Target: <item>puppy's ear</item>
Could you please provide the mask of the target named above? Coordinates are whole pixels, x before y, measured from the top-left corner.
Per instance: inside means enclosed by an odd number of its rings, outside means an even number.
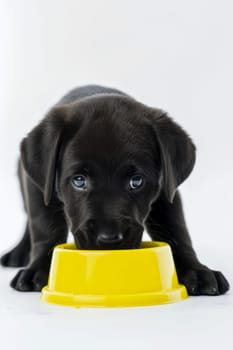
[[[194,167],[196,156],[196,151],[195,146],[187,133],[164,112],[158,110],[152,117],[154,129],[156,133],[160,151],[163,173],[163,180],[164,190],[167,198],[172,204],[177,187],[188,177]]]
[[[44,194],[44,201],[46,205],[48,205],[52,197],[55,182],[56,168],[61,141],[62,133],[65,127],[65,109],[61,107],[54,107],[47,115],[38,126],[37,126],[21,141],[21,157],[24,168],[27,174],[31,179]]]

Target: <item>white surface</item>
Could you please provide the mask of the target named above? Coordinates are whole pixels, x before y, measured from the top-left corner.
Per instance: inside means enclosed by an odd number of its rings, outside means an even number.
[[[225,273],[233,285],[232,257],[233,171],[232,152],[233,148],[232,87],[233,78],[232,1],[197,0],[192,2],[183,0],[134,1],[124,0],[113,1],[45,0],[0,0],[0,103],[0,175],[1,251],[8,249],[20,236],[25,221],[15,173],[19,142],[59,97],[73,86],[89,83],[99,83],[119,88],[152,106],[163,108],[190,133],[196,143],[198,152],[195,170],[182,188],[186,218],[195,247],[201,260],[206,264]],[[16,271],[0,269],[0,320],[1,348],[10,350],[51,348],[62,349],[70,345],[84,349],[149,349],[161,348],[216,349],[232,343],[233,304],[232,293],[219,297],[197,297],[178,304],[156,307],[125,309],[66,309],[39,303],[38,294],[20,294],[10,289],[8,283]]]
[[[111,350],[128,349],[140,350],[169,349],[208,349],[231,348],[232,338],[232,317],[233,309],[232,304],[233,300],[232,295],[228,295],[216,297],[190,297],[186,300],[176,304],[150,307],[107,309],[84,309],[66,308],[40,302],[38,293],[19,293],[10,289],[7,285],[10,277],[15,273],[0,269],[0,281],[1,295],[0,306],[1,344],[6,344],[6,349],[20,349],[29,350],[54,349],[59,350],[73,348],[82,349]],[[229,269],[225,263],[225,270]]]

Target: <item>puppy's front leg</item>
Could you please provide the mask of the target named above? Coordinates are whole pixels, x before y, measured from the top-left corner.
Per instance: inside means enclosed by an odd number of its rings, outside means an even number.
[[[61,205],[56,198],[47,208],[44,204],[42,193],[33,184],[29,184],[29,193],[27,207],[30,234],[31,238],[31,244],[30,261],[27,267],[18,272],[11,282],[11,286],[18,291],[40,291],[43,286],[47,284],[49,270],[52,252],[55,245],[66,242],[68,231]]]
[[[190,295],[217,295],[225,293],[229,288],[229,284],[228,282],[221,272],[211,270],[199,261],[193,248],[189,234],[185,223],[181,200],[179,193],[177,192],[172,204],[168,202],[163,194],[160,197],[152,206],[152,209],[145,224],[148,232],[152,239],[155,240],[164,241],[170,244],[173,254],[176,266],[179,281],[185,285]]]

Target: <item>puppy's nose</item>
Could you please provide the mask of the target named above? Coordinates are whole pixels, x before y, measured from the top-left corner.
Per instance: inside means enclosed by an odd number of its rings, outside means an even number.
[[[122,233],[110,234],[102,232],[102,233],[99,234],[97,238],[97,242],[100,244],[103,243],[110,244],[119,243],[123,240],[123,236]]]

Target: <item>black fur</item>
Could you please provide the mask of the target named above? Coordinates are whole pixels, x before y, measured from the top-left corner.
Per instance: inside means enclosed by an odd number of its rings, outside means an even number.
[[[65,96],[51,109],[47,115],[28,135],[21,143],[21,158],[19,162],[19,172],[21,187],[28,219],[23,239],[13,250],[0,259],[3,266],[27,266],[19,271],[11,283],[12,287],[20,291],[40,291],[47,281],[52,250],[55,245],[66,241],[68,229],[72,231],[76,245],[81,249],[122,249],[139,248],[144,227],[153,240],[161,240],[169,243],[172,249],[180,282],[185,284],[190,295],[216,295],[224,293],[229,289],[229,284],[220,272],[210,270],[199,262],[193,248],[184,219],[180,195],[176,188],[191,174],[195,161],[195,146],[186,132],[161,110],[145,106],[127,95],[117,90],[95,86],[87,86],[73,90]],[[73,188],[71,181],[74,174],[85,174],[89,187],[81,191]],[[143,183],[140,188],[132,190],[129,186],[130,178],[139,173],[143,178]]]

